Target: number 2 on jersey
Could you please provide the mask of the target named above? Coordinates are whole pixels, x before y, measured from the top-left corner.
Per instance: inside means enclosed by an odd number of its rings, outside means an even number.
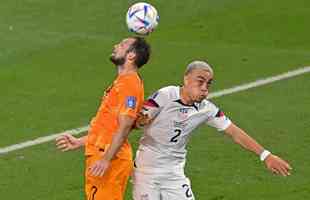
[[[176,129],[173,131],[177,134],[171,138],[170,142],[174,142],[174,143],[178,142],[178,139],[180,138],[178,138],[181,134],[182,131],[180,129]]]

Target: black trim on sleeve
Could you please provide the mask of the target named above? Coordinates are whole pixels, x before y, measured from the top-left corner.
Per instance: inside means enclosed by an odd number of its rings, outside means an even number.
[[[176,102],[184,106],[190,107],[194,107],[198,112],[198,108],[195,104],[189,105],[182,102],[181,99],[176,100],[173,102]]]

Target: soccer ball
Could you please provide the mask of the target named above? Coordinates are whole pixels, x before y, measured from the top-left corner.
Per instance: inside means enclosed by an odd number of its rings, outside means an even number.
[[[157,10],[150,4],[142,2],[138,3],[136,3],[129,8],[126,17],[126,21],[129,31],[142,35],[146,35],[152,32],[156,27],[158,25],[159,17]]]

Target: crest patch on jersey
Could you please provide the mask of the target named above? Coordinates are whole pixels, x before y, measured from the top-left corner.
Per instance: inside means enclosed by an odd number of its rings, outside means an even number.
[[[136,105],[136,97],[132,96],[127,96],[126,101],[126,107],[130,108],[135,109]]]

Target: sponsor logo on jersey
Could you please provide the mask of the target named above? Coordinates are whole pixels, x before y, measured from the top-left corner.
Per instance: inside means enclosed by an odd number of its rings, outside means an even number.
[[[135,109],[136,105],[136,97],[132,96],[128,96],[126,99],[126,107],[130,108]]]

